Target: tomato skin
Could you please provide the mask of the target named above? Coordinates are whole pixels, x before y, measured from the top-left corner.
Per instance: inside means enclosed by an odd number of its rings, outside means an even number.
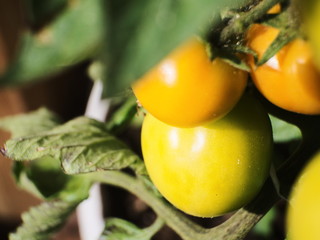
[[[256,66],[252,56],[249,57],[249,64],[251,67],[251,75],[254,83],[260,92],[271,102],[279,107],[292,112],[311,115],[320,114],[320,74],[313,63],[311,50],[309,44],[305,41],[301,39],[295,39],[284,47],[266,63],[261,66]],[[279,31],[272,27],[255,24],[250,29],[248,33],[248,46],[257,52],[259,59],[268,47],[276,37]]]
[[[320,184],[320,154],[317,154],[310,162],[302,172],[299,177],[294,186],[291,194],[289,200],[289,206],[287,214],[287,220],[288,240],[302,240],[300,239],[316,240],[320,239],[319,217],[320,213],[320,192],[319,188]]]
[[[142,150],[146,166],[152,181],[166,199],[179,209],[191,215],[202,217],[212,217],[224,214],[240,208],[252,200],[254,196],[258,193],[269,173],[270,161],[272,150],[272,133],[269,118],[262,108],[252,98],[244,97],[230,113],[220,120],[192,128],[179,128],[168,125],[158,120],[150,114],[145,117],[142,129]]]
[[[158,65],[135,83],[133,84],[132,88],[137,98],[143,107],[154,116],[160,120],[168,124],[180,127],[191,127],[202,123],[221,118],[231,110],[240,98],[246,86],[247,80],[247,73],[237,69],[217,58],[211,62],[207,54],[205,45],[194,37],[174,51]]]
[[[318,1],[314,1],[310,0],[305,2],[301,2],[302,6],[301,5],[302,9],[306,3],[310,5],[306,10],[304,15],[305,15],[303,20],[305,21],[305,29],[309,38],[311,43],[315,61],[319,71],[320,69],[320,32],[317,30],[319,26],[320,22],[320,2]]]

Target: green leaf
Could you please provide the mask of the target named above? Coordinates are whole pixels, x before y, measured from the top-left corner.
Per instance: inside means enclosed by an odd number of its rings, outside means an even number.
[[[33,160],[46,156],[50,156],[61,161],[64,171],[68,174],[74,174],[92,172],[102,170],[117,170],[128,167],[133,169],[140,174],[145,174],[145,168],[143,163],[138,156],[131,151],[127,146],[108,132],[105,124],[85,117],[79,117],[49,131],[29,136],[12,139],[6,142],[5,149],[6,155],[12,159],[20,161]]]
[[[14,166],[13,172],[18,185],[22,188],[43,199],[59,199],[70,202],[75,201],[80,201],[86,199],[88,196],[92,183],[87,175],[81,175],[73,176],[67,175],[61,170],[60,161],[49,156],[45,156],[29,163],[16,162]]]
[[[44,108],[40,108],[39,110],[34,111],[27,114],[21,114],[7,117],[0,119],[0,128],[11,132],[12,137],[18,137],[36,133],[50,129],[58,125],[60,119],[53,113]]]
[[[171,51],[187,39],[197,33],[206,31],[210,27],[214,27],[220,20],[220,11],[226,8],[236,8],[252,1],[250,0],[187,0],[181,1],[163,0],[159,1],[153,0],[138,0],[134,1],[126,0],[118,0],[116,1],[106,1],[106,9],[109,9],[108,20],[108,27],[106,45],[105,49],[103,50],[105,62],[107,66],[106,73],[103,80],[105,83],[104,96],[110,96],[115,95],[130,86],[132,82],[140,77],[163,58]]]
[[[270,116],[271,121],[272,125],[273,133],[273,138],[275,142],[288,142],[294,140],[298,140],[302,138],[302,135],[300,130],[296,126],[286,122],[282,120],[271,115]]]
[[[36,207],[31,208],[28,212],[22,214],[23,225],[18,228],[16,232],[9,235],[9,240],[45,240],[50,239],[50,236],[58,230],[63,224],[66,220],[68,216],[72,213],[78,204],[78,202],[71,202],[55,201],[50,202],[44,202],[40,205]]]
[[[31,81],[38,80],[43,77],[63,70],[67,67],[83,60],[94,56],[98,51],[103,40],[104,26],[104,13],[102,5],[103,0],[77,0],[69,2],[69,7],[65,8],[62,12],[50,25],[45,27],[41,31],[34,35],[27,33],[23,38],[20,50],[15,61],[5,75],[0,78],[0,84],[5,85],[9,85],[26,83]]]
[[[151,240],[152,236],[159,231],[164,224],[163,220],[159,218],[157,218],[155,222],[150,226],[144,229],[141,229],[132,223],[128,222],[128,221],[117,218],[109,218],[111,219],[107,219],[105,228],[100,239],[101,240],[135,240],[139,239],[140,240]]]
[[[107,122],[107,127],[110,131],[111,132],[116,134],[120,132],[126,125],[130,123],[137,112],[137,106],[136,99],[133,95],[126,100],[116,112],[112,115],[111,119]]]

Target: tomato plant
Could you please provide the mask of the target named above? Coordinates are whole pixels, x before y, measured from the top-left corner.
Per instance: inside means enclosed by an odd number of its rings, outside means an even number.
[[[212,120],[216,120],[222,117],[230,111],[240,98],[245,88],[247,81],[247,75],[245,72],[235,68],[221,60],[220,58],[216,58],[211,62],[204,44],[195,38],[192,38],[170,54],[162,62],[140,79],[133,85],[133,90],[139,101],[148,112],[165,123],[180,127],[189,127],[204,123]]]
[[[264,64],[260,66],[256,66],[252,57],[248,60],[251,67],[251,75],[254,83],[261,93],[272,103],[284,109],[295,112],[305,114],[320,114],[320,74],[314,65],[310,46],[304,39],[295,39],[280,50],[276,55],[271,58]],[[258,57],[262,56],[280,31],[269,26],[255,25],[249,29],[248,37],[248,46],[258,53]]]
[[[258,103],[252,98],[245,96],[228,115],[216,122],[205,124],[192,128],[178,128],[165,124],[149,114],[144,121],[142,129],[142,148],[145,164],[152,180],[159,190],[173,205],[189,214],[202,217],[211,217],[221,215],[237,209],[248,203],[257,194],[269,173],[270,162],[272,151],[272,136],[270,123],[267,115]]]
[[[26,29],[19,36],[19,47],[12,58],[0,67],[0,84],[6,92],[8,86],[16,85],[19,107],[2,100],[1,108],[29,109],[22,100],[32,96],[30,108],[45,106],[59,113],[55,103],[68,107],[66,102],[72,104],[71,96],[59,90],[68,88],[59,84],[53,88],[49,84],[50,94],[44,93],[42,85],[29,92],[38,82],[49,78],[51,85],[58,77],[62,82],[70,78],[92,80],[85,88],[93,86],[86,109],[79,109],[79,117],[62,115],[60,119],[55,113],[46,109],[0,119],[0,127],[11,132],[12,136],[0,148],[0,153],[13,161],[13,175],[18,185],[44,201],[24,214],[22,224],[8,239],[50,239],[75,210],[81,213],[82,202],[88,197],[91,186],[99,192],[98,182],[127,190],[119,194],[115,188],[107,188],[106,201],[106,217],[96,208],[89,209],[86,214],[79,214],[79,229],[90,231],[82,238],[109,239],[177,240],[222,240],[261,239],[284,239],[286,233],[272,229],[281,217],[291,191],[300,187],[291,188],[304,166],[311,160],[312,174],[319,167],[311,157],[320,150],[320,97],[319,74],[312,61],[318,58],[319,37],[316,31],[319,21],[317,1],[279,0],[199,0],[179,1],[121,0],[113,1],[97,0],[59,1],[22,0],[21,10],[26,21]],[[306,218],[302,215],[318,210],[318,195],[312,192],[313,186],[307,186],[299,203],[306,210],[297,214],[311,227],[316,220],[311,215]],[[299,226],[289,216],[288,231],[292,239]],[[7,17],[7,1],[3,1],[0,16]],[[10,33],[13,29],[1,23],[0,33]],[[79,92],[81,80],[72,89],[86,101],[86,97]],[[43,102],[34,98],[38,92],[44,97],[52,97]],[[147,112],[146,118],[138,109],[137,99]],[[298,182],[307,182],[309,174],[307,169]],[[92,205],[99,206],[104,202],[101,198]],[[58,97],[51,89],[57,89],[61,93]],[[292,206],[296,201],[299,197],[292,197]],[[31,84],[20,89],[21,84]]]
[[[302,172],[298,178],[293,188],[289,201],[289,206],[287,218],[288,239],[292,240],[307,239],[313,240],[320,239],[320,231],[318,223],[318,219],[320,212],[320,192],[318,189],[320,182],[320,178],[319,174],[320,168],[320,155],[318,154],[312,158],[306,168]]]

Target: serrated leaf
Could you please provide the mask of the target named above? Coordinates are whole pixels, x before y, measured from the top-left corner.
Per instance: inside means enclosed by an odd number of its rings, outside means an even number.
[[[288,142],[294,140],[298,140],[302,138],[302,135],[300,130],[296,126],[286,122],[282,120],[271,115],[270,114],[270,119],[272,124],[273,134],[273,138],[275,142]]]
[[[50,129],[56,126],[61,122],[59,118],[52,112],[44,108],[41,108],[37,110],[26,114],[21,114],[10,116],[0,119],[0,128],[11,132],[12,137],[17,137],[32,134]]]
[[[78,0],[74,1],[69,1],[69,6],[65,8],[55,20],[36,34],[26,33],[22,40],[21,47],[16,59],[6,74],[0,78],[0,85],[9,85],[26,83],[32,81],[38,80],[43,77],[63,70],[69,66],[94,56],[98,51],[100,45],[103,41],[104,28],[104,12],[102,6],[103,0]]]
[[[131,151],[127,146],[108,132],[105,124],[85,117],[79,117],[49,131],[36,134],[32,136],[22,137],[7,141],[5,147],[6,155],[12,159],[19,161],[34,160],[46,156],[50,156],[61,161],[64,171],[68,174],[75,174],[91,172],[102,170],[118,170],[123,168],[130,167],[140,174],[145,172],[144,165],[138,156]]]
[[[22,188],[43,199],[56,199],[58,198],[65,201],[78,201],[86,199],[88,197],[90,188],[92,184],[87,175],[79,175],[73,176],[67,175],[61,170],[60,161],[49,156],[45,156],[40,159],[25,164],[21,162],[16,162],[13,169],[13,172],[18,185]]]
[[[16,232],[9,235],[10,240],[46,240],[61,227],[66,220],[68,216],[72,213],[78,204],[78,202],[71,202],[55,201],[50,202],[44,202],[40,205],[36,207],[32,207],[28,212],[22,214],[23,224],[16,231]]]
[[[180,1],[164,0],[160,1],[148,0],[138,0],[134,1],[122,0],[115,1],[106,1],[106,8],[109,9],[108,20],[107,45],[103,51],[107,68],[103,81],[105,82],[104,96],[109,96],[114,95],[129,87],[132,82],[140,77],[176,47],[188,38],[197,33],[205,31],[216,24],[220,21],[220,11],[225,8],[236,8],[249,2],[252,0],[196,0]]]
[[[143,240],[151,240],[152,236],[157,232],[161,229],[160,228],[165,224],[162,220],[158,218],[152,225],[144,229],[141,229],[132,223],[122,219],[116,218],[109,218],[111,219],[107,219],[104,231],[103,230],[102,236],[98,239],[101,240],[138,240],[136,239]]]

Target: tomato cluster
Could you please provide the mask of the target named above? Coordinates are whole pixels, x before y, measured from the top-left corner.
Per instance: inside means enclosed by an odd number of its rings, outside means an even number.
[[[247,82],[248,73],[231,66],[218,57],[211,61],[204,43],[194,37],[174,51],[157,66],[149,72],[133,85],[133,90],[140,103],[148,112],[142,127],[142,150],[147,169],[152,180],[164,197],[178,208],[191,215],[203,217],[211,217],[224,214],[237,209],[250,202],[260,189],[269,173],[271,155],[272,151],[272,134],[270,122],[267,114],[256,100],[248,95],[243,96]]]
[[[165,198],[179,209],[191,215],[202,217],[212,217],[224,214],[240,208],[248,203],[257,195],[269,174],[273,144],[271,125],[267,113],[257,100],[246,91],[248,74],[230,65],[218,57],[211,60],[206,45],[194,37],[176,49],[161,62],[133,85],[133,91],[140,103],[148,112],[142,125],[142,150],[146,166],[152,181]],[[250,74],[253,83],[267,100],[285,110],[308,115],[320,114],[320,74],[314,65],[309,44],[304,40],[297,38],[285,46],[261,66],[257,66],[253,56],[247,56],[247,62],[251,69]],[[278,29],[255,23],[248,31],[246,38],[247,45],[257,53],[258,59],[261,58],[279,33]]]

